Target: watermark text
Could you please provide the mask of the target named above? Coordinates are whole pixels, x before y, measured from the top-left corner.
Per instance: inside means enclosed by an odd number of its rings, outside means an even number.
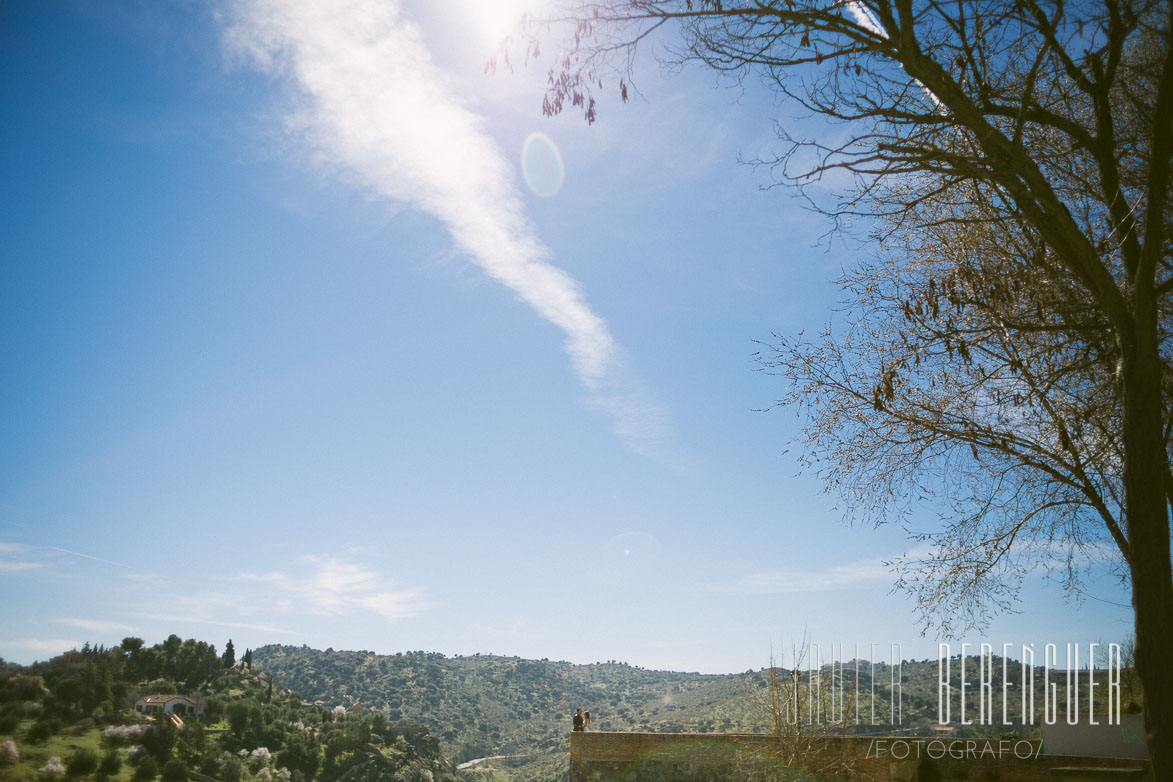
[[[935,760],[946,758],[962,760],[1017,758],[1023,760],[1038,757],[1042,750],[1042,743],[1025,740],[963,739],[871,739],[866,758],[889,758],[897,760],[929,758]]]

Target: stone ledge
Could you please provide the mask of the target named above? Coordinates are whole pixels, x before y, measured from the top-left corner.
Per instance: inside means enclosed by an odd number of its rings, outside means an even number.
[[[1146,761],[1038,754],[1039,742],[1029,742],[1033,750],[1028,757],[1015,757],[990,751],[1001,743],[996,739],[964,739],[977,748],[966,757],[928,756],[922,751],[932,738],[876,736],[810,736],[799,741],[779,740],[767,734],[692,733],[688,734],[575,732],[570,735],[570,782],[711,782],[744,776],[747,766],[764,768],[784,762],[791,768],[857,782],[915,782],[919,779],[940,782],[973,782],[980,779],[1001,782],[1145,782],[1152,779],[1151,767]],[[919,747],[917,752],[903,756],[873,751],[876,740]]]
[[[1131,780],[1144,778],[1147,769],[1135,767],[1064,766],[1048,768],[1049,775],[1065,782],[1102,782],[1106,780]]]

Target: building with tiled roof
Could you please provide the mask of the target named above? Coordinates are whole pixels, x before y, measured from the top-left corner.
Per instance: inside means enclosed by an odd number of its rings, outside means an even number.
[[[183,696],[171,694],[156,694],[140,697],[135,704],[135,711],[144,714],[152,714],[161,712],[170,714],[203,716],[204,712],[204,705],[202,699],[198,696]]]

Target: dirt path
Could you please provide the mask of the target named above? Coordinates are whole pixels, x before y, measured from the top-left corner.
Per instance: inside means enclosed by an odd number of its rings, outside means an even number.
[[[462,770],[471,768],[483,762],[488,761],[502,759],[515,759],[529,757],[533,755],[532,754],[524,754],[502,755],[482,757],[467,761],[456,766],[457,770]]]

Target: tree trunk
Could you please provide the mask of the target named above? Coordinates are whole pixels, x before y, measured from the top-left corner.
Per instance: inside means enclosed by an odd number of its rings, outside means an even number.
[[[1143,688],[1146,738],[1156,782],[1173,782],[1173,669],[1169,655],[1173,648],[1173,571],[1170,559],[1170,521],[1165,489],[1167,458],[1162,433],[1162,409],[1160,391],[1160,363],[1157,350],[1155,322],[1152,318],[1147,329],[1139,324],[1132,345],[1124,351],[1123,403],[1124,477],[1136,637],[1136,668]],[[1142,323],[1148,319],[1142,315],[1136,319]]]

